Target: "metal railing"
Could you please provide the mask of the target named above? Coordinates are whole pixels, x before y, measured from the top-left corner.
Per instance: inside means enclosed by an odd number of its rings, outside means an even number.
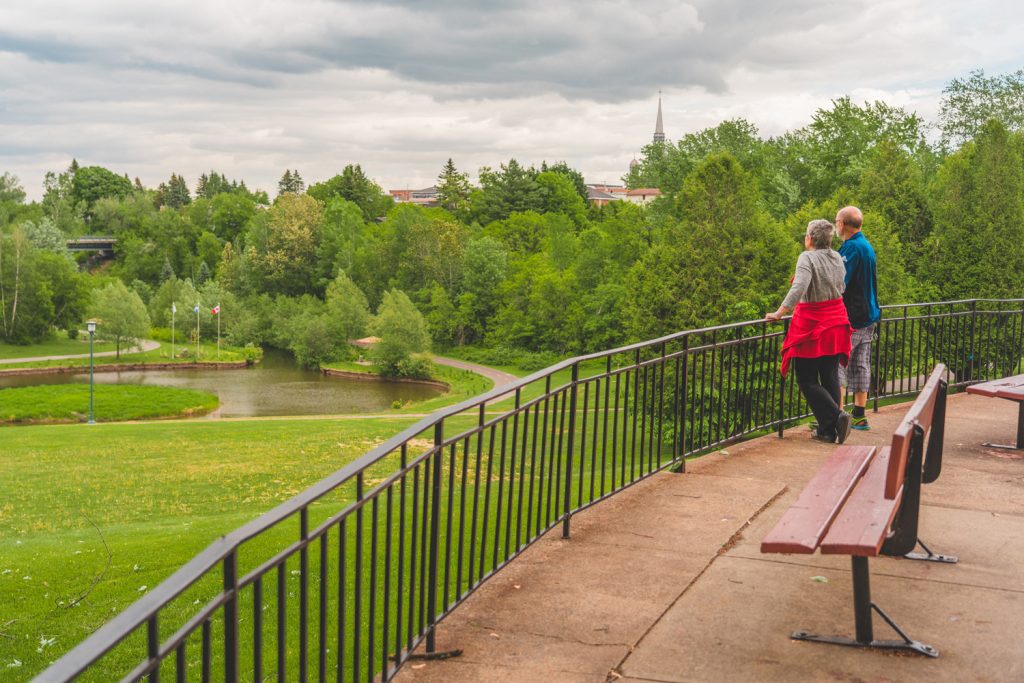
[[[429,416],[270,512],[221,538],[41,674],[38,681],[97,680],[188,680],[369,681],[390,679],[421,643],[433,654],[437,624],[478,587],[541,536],[558,525],[568,537],[573,514],[665,468],[685,471],[685,459],[764,430],[778,430],[810,414],[791,374],[784,380],[777,371],[786,325],[752,321],[689,331],[600,353],[573,358]],[[885,307],[873,349],[874,401],[919,392],[935,362],[949,365],[951,388],[1020,371],[1024,341],[1024,300],[971,300]]]

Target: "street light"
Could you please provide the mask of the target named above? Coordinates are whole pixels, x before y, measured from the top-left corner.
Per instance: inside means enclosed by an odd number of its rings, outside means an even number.
[[[89,334],[90,344],[90,388],[89,411],[89,415],[88,424],[92,425],[95,424],[93,408],[94,385],[93,378],[93,340],[97,323],[91,320],[87,322],[87,329]]]

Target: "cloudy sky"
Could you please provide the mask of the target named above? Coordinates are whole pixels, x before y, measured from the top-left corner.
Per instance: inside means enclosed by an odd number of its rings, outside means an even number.
[[[475,178],[476,169],[515,157],[526,164],[564,160],[583,171],[588,180],[615,182],[652,134],[659,90],[663,90],[665,129],[670,140],[738,115],[749,119],[767,136],[805,125],[816,109],[847,93],[859,101],[881,99],[933,119],[945,83],[981,67],[991,76],[1024,68],[1024,48],[1017,30],[1024,24],[1024,3],[945,0],[579,0],[178,0],[174,2],[126,0],[35,0],[0,4],[0,172],[16,173],[31,198],[41,197],[44,172],[64,169],[74,156],[83,165],[99,164],[154,186],[174,172],[185,176],[193,187],[198,174],[211,168],[272,192],[285,168],[299,169],[308,183],[323,180],[356,161],[386,189],[429,186],[448,157]]]

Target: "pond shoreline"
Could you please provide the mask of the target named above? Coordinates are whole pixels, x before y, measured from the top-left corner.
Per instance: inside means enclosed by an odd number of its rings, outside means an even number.
[[[338,377],[363,381],[376,381],[392,383],[402,383],[417,384],[436,387],[441,389],[446,392],[451,391],[451,385],[438,380],[431,380],[410,378],[388,377],[383,376],[372,373],[365,373],[327,368],[321,368],[321,373],[329,377]]]
[[[251,365],[247,360],[239,361],[225,361],[182,363],[163,362],[159,363],[123,363],[94,365],[93,372],[98,373],[158,370],[219,370],[242,369]],[[70,374],[85,374],[89,372],[89,366],[55,366],[51,367],[40,367],[5,369],[0,370],[0,378],[7,376]]]

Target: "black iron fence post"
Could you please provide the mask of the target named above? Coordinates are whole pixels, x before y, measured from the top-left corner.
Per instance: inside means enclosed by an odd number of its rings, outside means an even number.
[[[435,424],[434,437],[433,472],[431,510],[431,539],[429,573],[428,611],[431,626],[427,634],[427,641],[426,648],[428,653],[434,653],[436,649],[436,636],[437,604],[440,520],[441,476],[441,461],[443,452],[444,430],[443,418]]]
[[[958,383],[965,380],[973,380],[975,377],[974,367],[975,361],[975,339],[977,327],[977,300],[972,300],[971,321],[971,331],[969,352],[967,378],[956,377]]]
[[[573,363],[571,375],[569,421],[566,456],[564,490],[563,521],[563,527],[562,534],[563,538],[569,538],[570,533],[571,489],[572,461],[575,444],[575,432],[578,382],[579,376],[579,363]]]
[[[679,464],[678,473],[684,473],[686,462],[686,413],[688,390],[688,364],[689,336],[687,335],[682,338],[682,355],[680,367],[680,371],[682,374],[680,385],[680,394],[677,398],[677,408],[680,414],[679,423],[679,433],[677,437],[679,444]]]
[[[781,375],[780,380],[779,407],[777,434],[779,438],[783,438],[784,434],[785,408],[785,398],[787,377]],[[790,319],[788,318],[783,321],[783,340],[782,345],[784,348],[786,338],[790,324]],[[781,369],[781,357],[778,361]]]
[[[234,683],[239,680],[239,669],[238,665],[239,651],[239,639],[237,571],[237,552],[233,551],[223,559],[223,590],[230,595],[224,604],[224,641],[225,663],[225,682]]]

